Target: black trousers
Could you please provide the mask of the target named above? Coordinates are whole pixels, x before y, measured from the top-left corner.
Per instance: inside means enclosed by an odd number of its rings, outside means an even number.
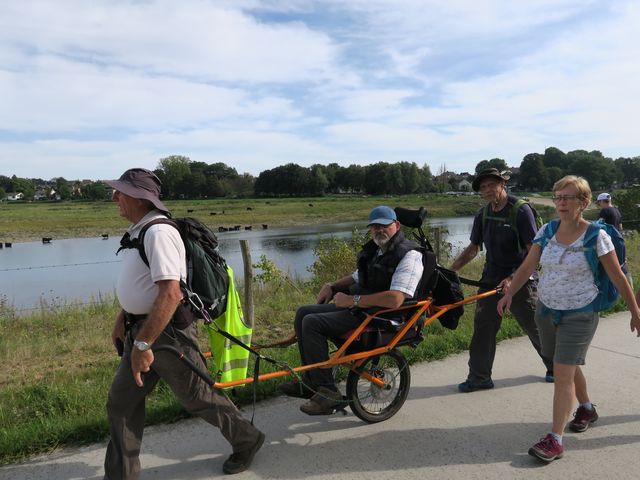
[[[302,364],[306,365],[324,361],[329,358],[328,347],[328,338],[338,338],[350,331],[356,329],[363,321],[357,318],[347,309],[337,307],[333,304],[302,305],[297,311],[294,325]],[[307,375],[309,380],[317,387],[323,386],[332,390],[337,390],[331,368],[325,369],[315,369],[308,371]]]
[[[469,368],[468,381],[475,382],[490,379],[496,351],[496,337],[501,325],[502,319],[497,312],[497,303],[500,297],[498,294],[477,301],[474,322],[474,330],[469,349]],[[537,281],[529,281],[514,295],[511,306],[511,310],[520,326],[527,335],[549,373],[553,372],[553,359],[546,357],[541,353],[541,347],[538,330],[534,320],[537,298]],[[478,294],[489,290],[480,288]]]

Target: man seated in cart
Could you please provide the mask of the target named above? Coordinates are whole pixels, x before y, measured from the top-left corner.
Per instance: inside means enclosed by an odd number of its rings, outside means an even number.
[[[378,206],[371,211],[368,225],[372,238],[357,255],[357,269],[354,273],[324,285],[317,296],[317,304],[301,306],[296,312],[295,327],[302,365],[308,365],[325,361],[329,358],[328,343],[329,338],[338,338],[359,326],[363,320],[352,314],[352,309],[377,307],[390,309],[397,308],[406,300],[414,296],[423,272],[422,256],[416,243],[405,238],[402,232],[394,210],[387,206]],[[302,383],[297,379],[280,385],[279,390],[287,395],[309,399],[299,408],[302,412],[312,415],[328,415],[344,404],[342,395],[336,385],[330,368],[311,369],[302,376]]]

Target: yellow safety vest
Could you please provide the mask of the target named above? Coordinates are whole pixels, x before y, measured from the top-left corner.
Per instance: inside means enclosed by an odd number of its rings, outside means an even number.
[[[238,380],[246,378],[248,363],[250,352],[216,332],[214,327],[209,327],[208,332],[210,341],[212,357],[218,370],[217,375],[217,381],[224,382]],[[229,276],[229,283],[226,312],[214,320],[217,327],[235,337],[250,347],[252,332],[252,328],[245,324],[243,313],[238,293],[235,288],[233,270],[227,265],[227,272]]]

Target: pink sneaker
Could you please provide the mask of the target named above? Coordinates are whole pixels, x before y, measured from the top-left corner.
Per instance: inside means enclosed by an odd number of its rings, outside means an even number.
[[[529,454],[538,458],[546,462],[550,462],[556,459],[562,458],[564,451],[563,446],[555,439],[553,435],[549,434],[530,448],[528,452]]]
[[[585,407],[579,406],[576,412],[573,420],[569,423],[569,427],[572,431],[577,432],[583,432],[587,430],[591,424],[599,418],[594,405],[591,410],[586,409]]]

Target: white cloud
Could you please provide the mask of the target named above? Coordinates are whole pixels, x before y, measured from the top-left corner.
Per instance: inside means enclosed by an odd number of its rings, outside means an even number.
[[[553,145],[566,151],[578,148],[598,149],[611,156],[640,155],[640,143],[632,121],[640,103],[637,26],[640,22],[640,7],[633,2],[546,0],[542,2],[401,0],[302,1],[112,0],[25,1],[0,3],[0,91],[5,92],[0,111],[0,175],[112,178],[133,164],[154,168],[159,157],[180,153],[199,161],[222,161],[251,174],[286,163],[368,163],[376,161],[414,161],[461,171],[472,170],[478,161],[498,156],[517,166],[523,155]]]

